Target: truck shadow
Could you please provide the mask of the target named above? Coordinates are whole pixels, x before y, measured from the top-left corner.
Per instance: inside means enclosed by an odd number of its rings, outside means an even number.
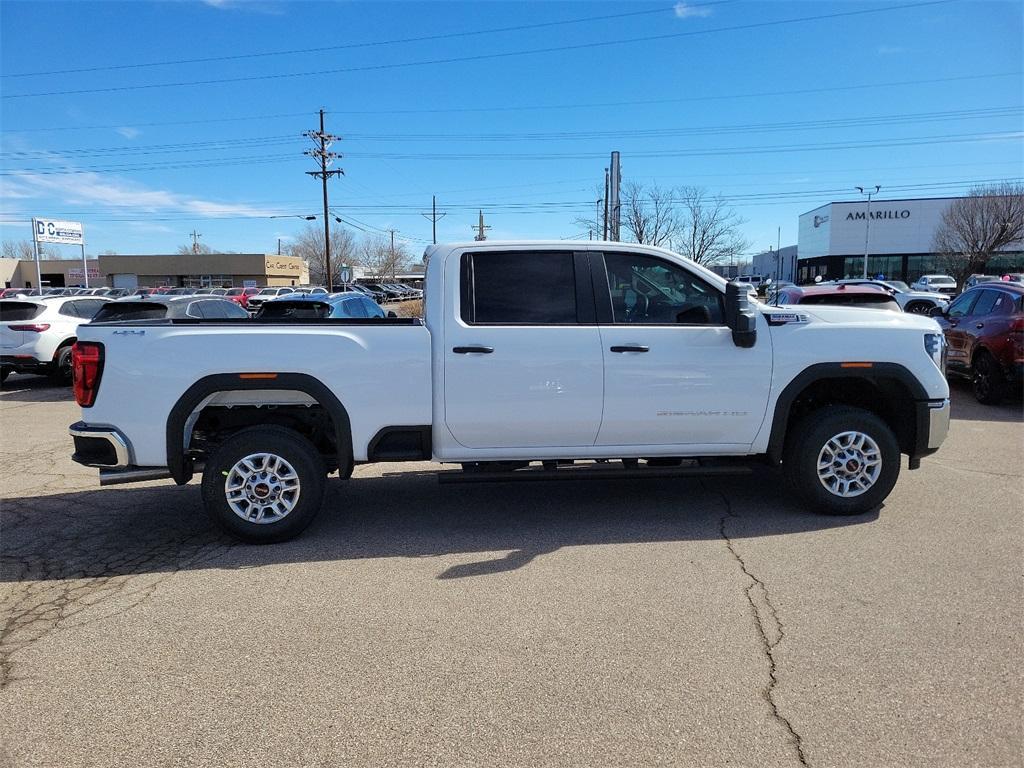
[[[0,404],[11,402],[70,402],[74,400],[74,395],[70,383],[60,384],[48,377],[24,374],[11,374],[0,389]]]
[[[522,568],[541,555],[567,547],[607,544],[707,540],[720,540],[722,517],[729,517],[729,534],[735,539],[782,535],[873,522],[877,512],[846,519],[809,514],[783,493],[776,473],[761,469],[752,477],[724,479],[579,480],[561,482],[439,486],[434,478],[417,472],[330,482],[324,509],[304,535],[288,543],[262,546],[242,545],[218,531],[204,514],[197,485],[98,489],[3,501],[2,582],[109,577],[200,569],[238,569],[278,564],[390,557],[439,558],[437,579],[455,579],[489,575]],[[443,561],[475,552],[483,556],[477,560],[452,564]]]

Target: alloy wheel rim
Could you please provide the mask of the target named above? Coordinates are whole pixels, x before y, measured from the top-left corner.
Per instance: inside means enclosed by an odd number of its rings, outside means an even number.
[[[301,484],[297,472],[287,460],[273,453],[253,453],[242,458],[225,474],[225,498],[232,511],[241,519],[254,524],[269,524],[279,522],[294,510],[300,497]]]
[[[868,434],[857,431],[846,431],[835,435],[826,442],[819,453],[817,464],[817,474],[822,485],[832,494],[844,498],[852,498],[861,495],[871,489],[877,481],[882,467],[881,451],[877,443]]]

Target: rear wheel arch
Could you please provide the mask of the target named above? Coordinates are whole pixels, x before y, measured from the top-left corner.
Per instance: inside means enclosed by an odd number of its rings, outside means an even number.
[[[222,392],[264,390],[270,389],[301,392],[312,398],[328,415],[333,427],[336,462],[343,475],[352,465],[352,447],[351,424],[347,410],[330,389],[319,380],[307,374],[291,373],[280,373],[273,379],[242,379],[238,373],[205,376],[185,391],[172,408],[166,421],[166,444],[168,468],[174,480],[179,484],[187,483],[193,475],[193,462],[186,454],[185,437],[189,422],[211,396]]]
[[[809,412],[830,405],[845,405],[864,409],[881,417],[896,434],[901,451],[910,454],[916,449],[918,428],[915,402],[928,399],[927,392],[909,370],[897,363],[873,363],[870,368],[843,368],[841,362],[815,364],[802,371],[783,390],[776,401],[767,453],[768,459],[775,464],[781,463],[790,428]]]

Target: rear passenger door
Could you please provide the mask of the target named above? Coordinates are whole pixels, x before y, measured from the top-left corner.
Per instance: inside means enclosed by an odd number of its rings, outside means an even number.
[[[481,250],[450,259],[445,266],[445,282],[459,289],[445,291],[444,362],[444,422],[457,443],[471,449],[568,448],[593,445],[599,429],[603,399],[603,364],[599,333],[595,321],[588,256],[567,250]]]

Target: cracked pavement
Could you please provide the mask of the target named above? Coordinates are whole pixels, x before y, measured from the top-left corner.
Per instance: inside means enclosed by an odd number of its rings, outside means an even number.
[[[300,540],[270,547],[240,546],[211,528],[203,513],[196,483],[180,488],[166,482],[98,488],[95,472],[73,464],[65,427],[79,417],[68,391],[31,377],[11,376],[0,396],[0,608],[0,764],[16,766],[405,766],[409,765],[694,766],[1020,766],[1022,751],[1022,588],[1024,434],[1020,403],[994,408],[976,405],[965,388],[955,387],[950,439],[918,472],[906,472],[880,514],[835,520],[802,513],[771,471],[758,471],[752,478],[438,486],[422,464],[359,467],[352,482],[330,481],[326,509]]]

